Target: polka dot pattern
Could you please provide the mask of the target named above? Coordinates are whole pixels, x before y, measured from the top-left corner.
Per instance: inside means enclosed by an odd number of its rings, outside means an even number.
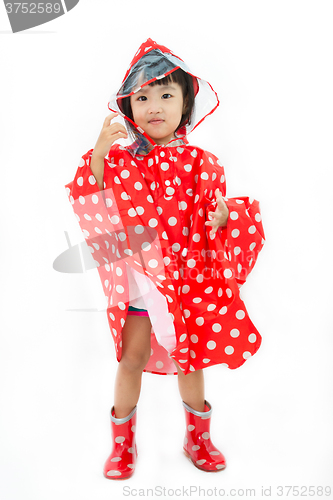
[[[185,373],[216,364],[222,364],[232,369],[240,366],[259,349],[261,337],[249,317],[244,304],[239,296],[239,284],[243,284],[254,265],[264,242],[264,237],[258,201],[245,197],[225,198],[225,180],[223,168],[215,156],[200,149],[177,141],[175,146],[157,146],[145,156],[132,156],[127,149],[115,144],[109,151],[104,172],[104,191],[100,191],[90,168],[92,150],[82,157],[74,181],[66,185],[66,191],[100,277],[107,304],[107,315],[119,362],[122,352],[122,329],[126,320],[130,293],[126,270],[128,265],[149,280],[150,286],[143,297],[153,325],[151,339],[152,354],[144,371],[163,374],[176,374],[174,359]],[[203,223],[208,217],[208,212],[215,210],[216,202],[214,192],[218,186],[229,209],[228,224],[211,240]],[[169,314],[169,323],[164,314]]]

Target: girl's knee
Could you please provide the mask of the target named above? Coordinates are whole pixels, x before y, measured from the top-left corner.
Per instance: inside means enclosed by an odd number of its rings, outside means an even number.
[[[133,371],[142,371],[145,367],[149,360],[150,356],[150,351],[127,351],[122,354],[121,362],[128,370]]]

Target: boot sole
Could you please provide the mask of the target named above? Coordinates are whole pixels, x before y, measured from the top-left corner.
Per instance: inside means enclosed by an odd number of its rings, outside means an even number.
[[[183,451],[185,455],[194,466],[200,470],[207,472],[214,472],[212,473],[220,472],[226,469],[226,464],[223,468],[219,469],[214,469],[212,470],[206,469],[203,467],[195,463],[189,454],[184,448]]]

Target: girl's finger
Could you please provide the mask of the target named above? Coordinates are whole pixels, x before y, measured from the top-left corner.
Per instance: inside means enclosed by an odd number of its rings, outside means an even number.
[[[104,125],[110,125],[111,120],[115,118],[117,115],[118,117],[118,113],[112,113],[106,117],[104,121]]]

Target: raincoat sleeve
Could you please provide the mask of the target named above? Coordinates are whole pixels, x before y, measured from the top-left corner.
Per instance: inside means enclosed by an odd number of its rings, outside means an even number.
[[[209,153],[209,158],[204,158],[204,162],[214,163],[213,170],[212,179],[214,179],[214,170],[216,174],[215,182],[209,187],[213,187],[209,196],[211,203],[206,206],[206,218],[208,221],[208,212],[216,210],[216,201],[214,193],[217,187],[221,190],[223,198],[229,210],[228,222],[226,226],[218,230],[215,244],[219,249],[228,268],[233,270],[234,276],[239,286],[245,283],[248,276],[252,270],[259,254],[263,246],[265,239],[260,210],[259,202],[252,198],[243,196],[231,198],[226,197],[226,183],[224,169],[218,159]],[[207,241],[211,241],[209,235]]]
[[[66,191],[73,208],[75,214],[91,253],[97,267],[103,266],[115,259],[117,253],[119,258],[124,250],[122,243],[118,236],[120,231],[124,230],[115,198],[113,193],[112,186],[100,191],[99,187],[90,167],[91,157],[93,151],[91,148],[81,159],[73,181],[65,185]],[[104,160],[107,168],[109,156]]]

